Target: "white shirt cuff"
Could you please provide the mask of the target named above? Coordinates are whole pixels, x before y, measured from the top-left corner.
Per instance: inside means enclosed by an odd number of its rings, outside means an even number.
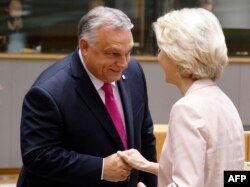
[[[104,158],[103,160],[102,167],[101,180],[103,180],[104,168]]]

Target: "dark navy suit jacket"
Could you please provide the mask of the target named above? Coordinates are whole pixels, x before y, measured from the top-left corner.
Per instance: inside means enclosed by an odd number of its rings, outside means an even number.
[[[78,48],[73,53],[54,64],[44,71],[35,82],[24,98],[21,123],[21,148],[23,165],[18,182],[17,187],[108,187],[135,187],[138,181],[142,181],[149,186],[156,186],[156,176],[136,171],[133,171],[128,181],[115,183],[101,180],[102,163],[103,158],[123,149],[122,143],[103,103],[101,99],[84,68],[78,54]],[[117,81],[124,111],[129,148],[137,148],[148,159],[156,162],[155,139],[153,132],[153,124],[149,111],[146,84],[144,75],[141,66],[136,60],[132,59],[128,67],[124,72],[125,79]]]

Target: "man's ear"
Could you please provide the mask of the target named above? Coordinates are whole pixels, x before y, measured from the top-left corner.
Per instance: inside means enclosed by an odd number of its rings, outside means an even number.
[[[89,45],[87,41],[83,38],[81,38],[79,44],[80,49],[83,55],[85,56],[87,53],[87,52]]]

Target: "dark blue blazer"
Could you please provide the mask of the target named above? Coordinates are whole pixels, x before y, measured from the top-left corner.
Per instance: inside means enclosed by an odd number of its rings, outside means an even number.
[[[128,181],[115,183],[101,180],[102,162],[103,158],[123,149],[122,143],[103,103],[84,68],[79,57],[77,48],[73,53],[49,67],[40,75],[26,95],[23,104],[21,124],[21,148],[23,165],[18,182],[17,187],[108,187],[136,187],[137,181],[142,181],[149,186],[156,186],[156,176],[137,171],[133,171]],[[117,82],[123,106],[126,124],[129,148],[135,148],[141,151],[146,158],[152,161],[156,161],[155,138],[153,134],[153,124],[149,111],[146,84],[144,75],[141,66],[136,60],[132,59],[129,64],[128,68],[123,73],[125,78]]]

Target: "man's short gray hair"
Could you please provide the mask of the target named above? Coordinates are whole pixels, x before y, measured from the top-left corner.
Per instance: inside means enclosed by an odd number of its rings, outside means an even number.
[[[134,26],[131,22],[130,18],[124,13],[120,10],[112,8],[102,6],[98,6],[98,7],[91,9],[87,14],[82,17],[78,25],[78,39],[82,38],[82,37],[86,39],[92,45],[95,41],[96,43],[95,38],[97,29],[101,26],[107,25],[112,27],[127,30],[131,30]]]

